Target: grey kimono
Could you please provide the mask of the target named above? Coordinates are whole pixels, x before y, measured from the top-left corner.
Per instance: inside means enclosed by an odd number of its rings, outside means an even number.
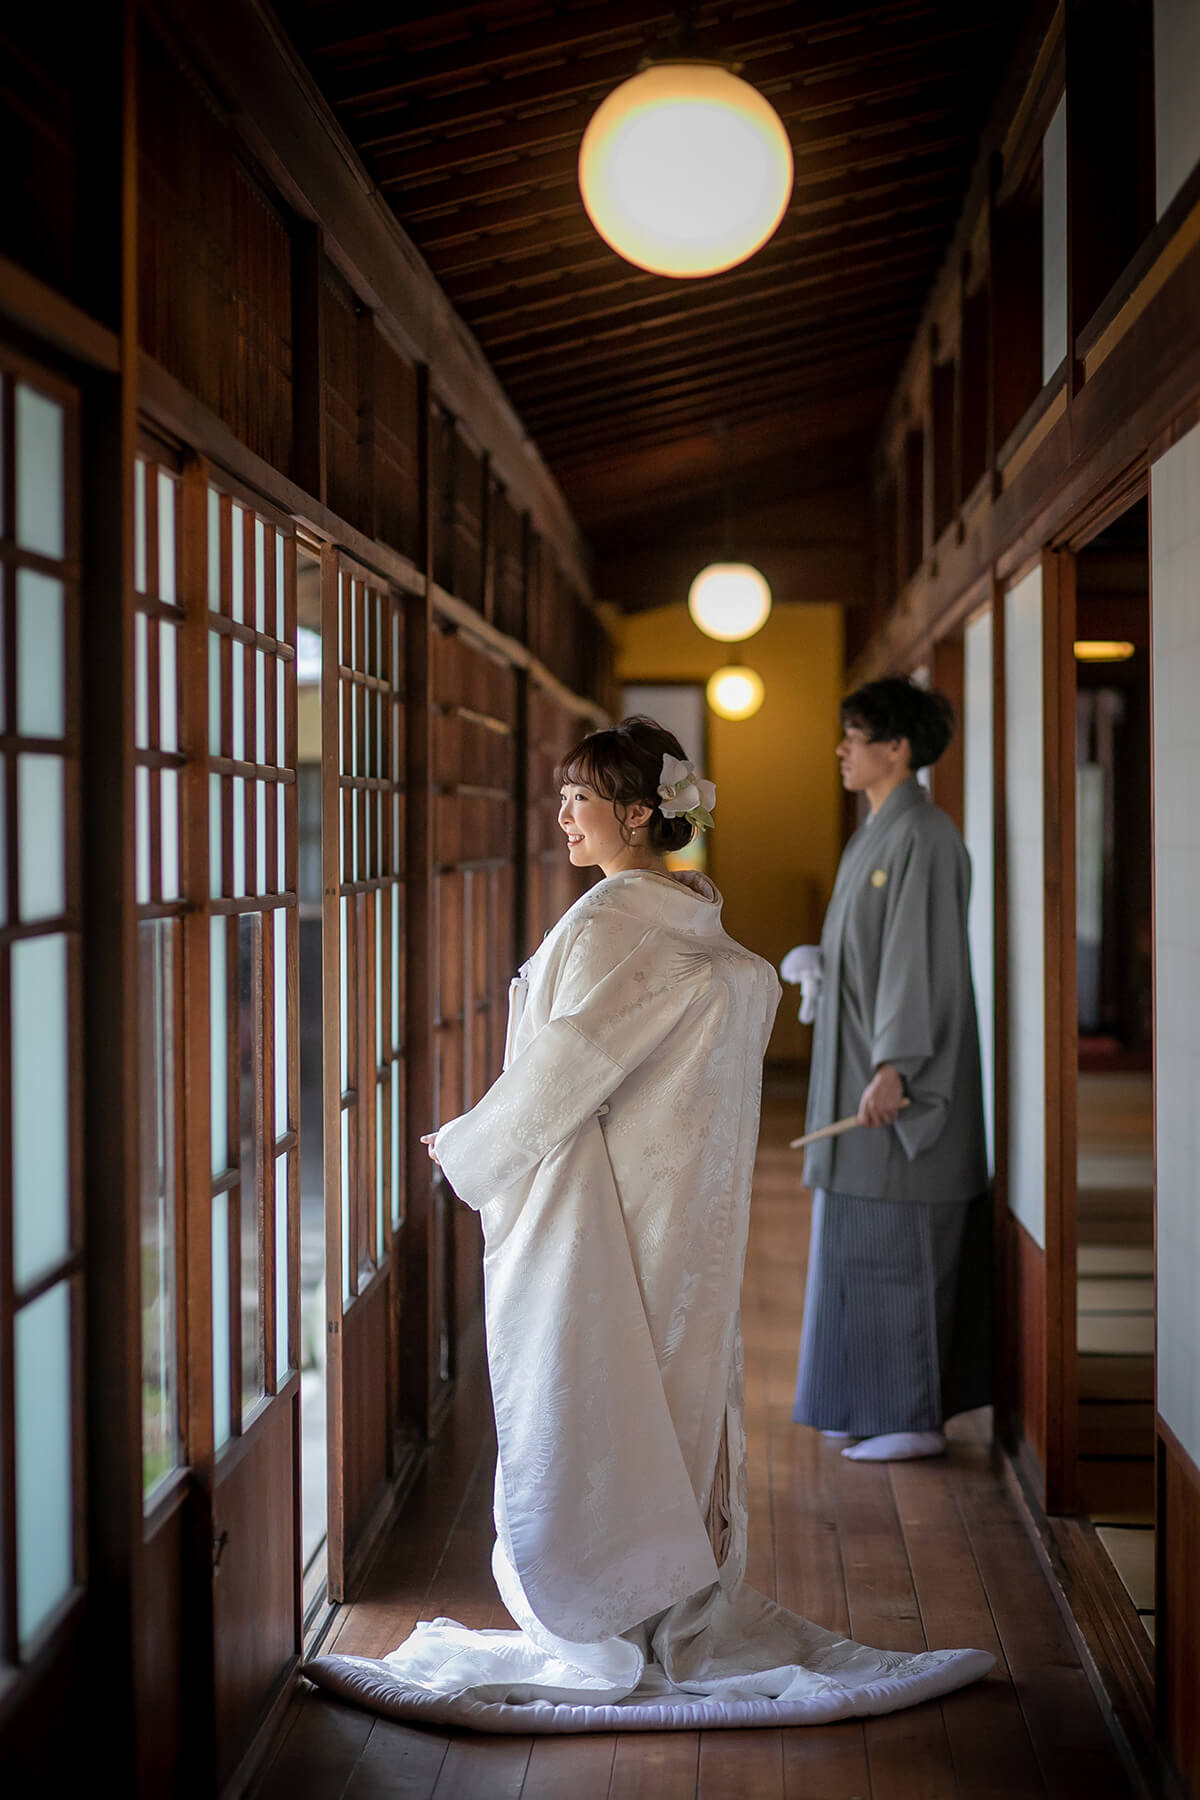
[[[880,1065],[889,1062],[902,1076],[910,1103],[892,1128],[860,1128],[809,1147],[803,1178],[817,1193],[795,1418],[822,1428],[865,1435],[939,1427],[944,1417],[987,1400],[987,1280],[990,1231],[978,1032],[966,930],[971,865],[959,832],[914,778],[902,784],[852,837],[843,856],[822,934],[823,984],[816,1019],[806,1129],[811,1131],[857,1111],[863,1091]]]

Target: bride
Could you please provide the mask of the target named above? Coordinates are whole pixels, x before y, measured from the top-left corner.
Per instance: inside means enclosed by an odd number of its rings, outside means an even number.
[[[715,789],[695,774],[676,737],[648,718],[633,718],[584,738],[563,761],[559,820],[574,867],[599,867],[604,877],[568,910],[512,984],[504,1073],[471,1111],[422,1139],[460,1199],[480,1212],[483,1228],[487,1348],[498,1441],[493,1572],[516,1631],[471,1631],[446,1618],[424,1623],[388,1658],[321,1657],[306,1665],[310,1678],[393,1717],[516,1732],[807,1723],[891,1710],[948,1691],[987,1672],[994,1659],[972,1650],[902,1655],[869,1649],[784,1610],[744,1583],[747,1525],[740,1294],[765,1049],[781,991],[772,968],[724,933],[719,892],[704,875],[669,873],[665,856],[711,825]]]

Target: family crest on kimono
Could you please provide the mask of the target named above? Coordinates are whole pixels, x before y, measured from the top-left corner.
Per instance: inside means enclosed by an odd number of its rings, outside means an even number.
[[[498,1439],[493,1572],[515,1630],[471,1630],[445,1617],[424,1622],[387,1658],[320,1657],[307,1666],[312,1679],[391,1717],[494,1731],[547,1732],[816,1722],[887,1711],[947,1692],[988,1672],[994,1658],[976,1649],[903,1654],[874,1650],[787,1611],[745,1584],[747,1509],[740,1297],[764,1055],[781,991],[773,969],[724,932],[721,895],[704,875],[670,872],[666,857],[711,824],[716,790],[695,772],[676,737],[648,719],[630,719],[586,738],[563,759],[559,822],[573,866],[600,869],[603,878],[567,911],[513,983],[504,1073],[473,1110],[422,1139],[456,1194],[482,1217],[488,1362]]]
[[[859,688],[842,703],[843,738],[836,749],[845,789],[866,796],[871,811],[844,849],[819,946],[798,946],[780,965],[784,978],[802,985],[802,1018],[815,1018],[806,1128],[810,1133],[854,1113],[863,1127],[813,1144],[806,1153],[804,1180],[814,1191],[812,1232],[793,1419],[848,1442],[843,1454],[855,1460],[902,1460],[944,1452],[944,1420],[990,1401],[990,1208],[978,1032],[967,935],[970,862],[961,834],[916,778],[943,753],[955,725],[948,701],[904,678],[886,678]]]

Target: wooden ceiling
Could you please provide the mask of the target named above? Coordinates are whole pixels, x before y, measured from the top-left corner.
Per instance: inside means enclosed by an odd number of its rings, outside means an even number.
[[[863,480],[871,443],[957,218],[992,97],[1025,8],[1011,0],[907,0],[864,6],[821,0],[714,0],[680,10],[655,0],[489,0],[466,6],[405,5],[386,0],[278,0],[283,22],[371,174],[481,345],[599,554],[660,530],[666,508],[679,526],[711,516],[722,482],[722,432],[732,448],[739,508],[753,492]],[[690,14],[694,54],[736,61],[779,110],[793,142],[796,181],[789,212],[772,242],[745,265],[724,275],[679,283],[631,268],[601,241],[588,222],[575,185],[578,141],[598,101],[678,32],[681,12]]]

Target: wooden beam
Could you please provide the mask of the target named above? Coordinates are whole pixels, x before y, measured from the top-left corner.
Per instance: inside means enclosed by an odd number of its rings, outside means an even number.
[[[503,132],[494,150],[505,160],[413,184],[407,166],[400,175],[374,163],[371,171],[402,219],[415,224],[450,210],[505,198],[531,189],[536,197],[566,189],[576,191],[579,138],[573,134],[564,149],[546,150],[527,158],[515,158]],[[968,115],[956,107],[939,109],[916,121],[896,113],[883,130],[866,133],[850,118],[843,129],[808,141],[793,140],[794,194],[858,170],[878,170],[898,161],[925,160],[958,152],[964,144],[973,143],[977,133]]]
[[[413,242],[436,265],[441,247],[460,243],[484,233],[529,225],[531,221],[554,219],[566,221],[565,229],[574,230],[580,218],[587,219],[577,191],[564,189],[547,205],[539,204],[535,211],[526,196],[463,208],[454,214],[427,221],[413,230]],[[935,165],[919,166],[894,172],[884,170],[869,179],[844,177],[813,187],[799,200],[794,196],[789,209],[789,219],[799,211],[826,209],[854,196],[863,201],[899,191],[911,192],[919,182],[945,182],[946,170]]]
[[[593,343],[669,329],[677,319],[695,319],[740,310],[761,300],[774,305],[797,293],[832,287],[828,300],[836,304],[871,289],[879,280],[910,272],[916,276],[927,263],[940,235],[935,228],[900,235],[909,241],[903,246],[855,261],[853,279],[847,277],[845,253],[798,259],[795,270],[777,268],[764,274],[755,269],[722,277],[695,296],[673,302],[657,293],[618,308],[604,307],[582,320],[533,325],[498,333],[479,334],[490,356],[503,368],[542,359],[549,351],[573,353]]]
[[[563,322],[580,323],[609,318],[647,305],[660,307],[664,320],[671,316],[670,302],[692,293],[727,294],[741,282],[738,292],[757,291],[768,281],[779,294],[788,290],[796,273],[831,264],[844,271],[847,260],[847,246],[840,244],[815,248],[805,239],[798,245],[789,239],[725,276],[714,277],[702,284],[666,284],[663,278],[621,276],[610,284],[596,282],[587,292],[573,288],[565,293],[540,294],[476,316],[473,322],[481,342],[493,347],[512,340],[522,342]],[[887,222],[872,230],[865,227],[854,242],[851,266],[900,244],[921,243],[944,235],[944,219],[920,214],[902,216],[890,230]]]

